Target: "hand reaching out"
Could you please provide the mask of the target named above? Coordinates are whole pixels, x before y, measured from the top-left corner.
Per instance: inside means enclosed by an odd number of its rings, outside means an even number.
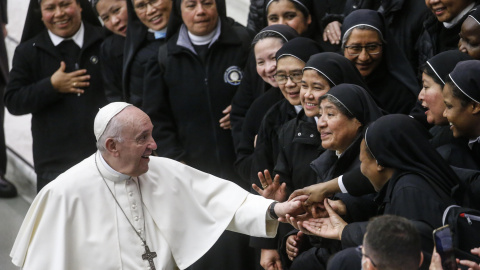
[[[319,203],[323,204],[324,199],[331,196],[337,192],[341,192],[340,188],[338,184],[338,177],[329,181],[309,186],[302,189],[296,190],[291,194],[288,200],[291,200],[298,196],[306,195],[309,197],[306,201],[304,206],[307,208],[311,208],[314,203]]]
[[[65,72],[66,66],[65,62],[62,61],[60,64],[60,68],[51,76],[51,81],[52,85],[58,92],[63,93],[70,93],[83,94],[84,92],[83,88],[89,86],[90,75],[86,74],[88,70],[84,69],[78,70],[68,73]]]
[[[308,220],[301,222],[301,226],[303,227],[311,234],[325,238],[339,240],[341,240],[341,237],[343,230],[347,224],[331,207],[327,200],[325,200],[325,209],[327,210],[329,217],[325,218],[312,218]]]
[[[281,202],[285,201],[287,195],[286,192],[286,184],[284,183],[280,184],[279,177],[278,173],[272,181],[271,176],[268,170],[265,170],[263,175],[260,171],[258,174],[259,179],[262,186],[263,190],[255,184],[252,184],[252,188],[260,195],[268,199],[272,199]]]

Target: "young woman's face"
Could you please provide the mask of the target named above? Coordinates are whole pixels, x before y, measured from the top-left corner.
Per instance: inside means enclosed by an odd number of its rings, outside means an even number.
[[[302,75],[302,70],[305,66],[304,62],[294,57],[290,56],[285,56],[280,58],[277,62],[277,67],[276,76],[286,76],[286,82],[282,83],[277,82],[279,88],[284,96],[289,102],[292,105],[300,105],[300,90]],[[300,79],[298,82],[296,78]]]
[[[361,126],[361,124],[356,118],[350,119],[341,112],[337,107],[337,106],[326,99],[321,101],[319,111],[319,118],[317,126],[322,142],[322,146],[326,149],[337,151],[343,153],[354,140],[358,133]]]
[[[125,37],[127,30],[128,18],[127,5],[126,0],[101,0],[96,4],[96,9],[98,13],[106,28],[113,32],[115,34],[120,35]]]
[[[419,101],[421,101],[423,106],[426,110],[425,115],[426,113],[428,123],[436,125],[444,125],[448,124],[448,120],[442,115],[445,109],[445,105],[443,99],[442,88],[443,86],[435,82],[432,77],[431,77],[425,73],[422,73],[422,81],[423,87],[418,97]]]
[[[470,17],[467,18],[463,23],[459,34],[460,38],[458,45],[460,51],[468,54],[475,59],[480,60],[480,25],[477,21]]]
[[[453,97],[452,85],[448,82],[443,89],[443,95],[445,106],[446,107],[443,116],[447,118],[450,124],[450,129],[452,130],[454,137],[462,137],[471,138],[478,137],[478,134],[475,134],[475,128],[477,124],[475,120],[475,116],[472,114],[473,106],[472,104],[468,104],[467,106],[463,107],[461,103],[461,100],[454,96]]]
[[[310,15],[306,18],[302,12],[295,7],[294,3],[289,0],[279,0],[271,3],[268,8],[267,13],[267,19],[268,25],[281,24],[288,25],[297,31],[298,34],[303,34],[307,30],[309,25],[311,22],[311,17]]]
[[[156,31],[164,29],[167,25],[172,7],[172,0],[134,0],[134,8],[137,15],[141,22],[146,26],[151,29]]]
[[[366,46],[383,45],[379,35],[377,31],[373,30],[363,29],[353,29],[346,43],[346,47],[353,46],[350,48],[345,48],[344,52],[344,56],[352,62],[353,62],[363,77],[367,77],[369,75],[380,65],[382,58],[383,52],[381,46],[379,52],[374,54],[367,52],[367,48],[361,48],[358,54],[353,54],[352,52],[356,46]]]
[[[325,94],[330,90],[330,85],[325,77],[321,75],[316,71],[311,69],[306,69],[303,74],[300,91],[301,104],[307,117],[314,117],[319,115],[319,98]]]
[[[276,52],[281,48],[283,44],[281,39],[272,37],[259,40],[255,45],[254,48],[257,72],[262,79],[273,87],[279,87],[274,77],[276,73],[277,64],[275,56]]]
[[[76,0],[42,0],[40,4],[41,12],[42,16],[42,20],[48,30],[49,30],[54,34],[63,38],[67,38],[73,36],[77,32],[81,25],[82,18],[81,17],[81,13],[82,9],[79,4]]]

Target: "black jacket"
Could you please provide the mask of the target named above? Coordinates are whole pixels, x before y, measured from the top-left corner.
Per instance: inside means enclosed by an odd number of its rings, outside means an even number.
[[[442,226],[442,216],[446,207],[454,203],[453,199],[449,199],[447,194],[440,194],[422,177],[416,174],[397,172],[380,191],[375,200],[378,205],[378,210],[377,215],[383,215],[387,214],[401,216],[413,221],[419,221],[429,226],[432,230]],[[342,233],[342,244],[343,248],[357,246],[362,243],[364,233],[366,229],[367,222],[355,222],[346,226]],[[433,248],[433,242],[430,237],[429,246],[425,251],[430,252]]]
[[[299,112],[296,118],[289,121],[282,127],[279,133],[279,152],[277,161],[275,166],[274,173],[280,175],[280,181],[287,183],[287,188],[290,192],[313,184],[317,183],[315,171],[310,167],[310,163],[326,150],[321,145],[319,133],[314,119],[306,116],[303,110]]]
[[[101,46],[100,57],[103,70],[103,79],[105,92],[107,100],[110,102],[123,101],[122,80],[123,57],[124,53],[125,37],[118,35],[112,34],[105,39]]]
[[[457,49],[459,40],[459,35],[463,21],[467,18],[468,14],[465,15],[456,25],[449,29],[445,28],[442,22],[439,22],[435,16],[431,12],[423,23],[423,27],[422,32],[416,44],[416,50],[418,53],[418,63],[421,65],[431,58],[435,55],[441,52],[453,49]],[[476,1],[477,5],[480,1]]]
[[[252,183],[260,184],[256,173],[266,170],[273,172],[278,155],[278,134],[283,125],[290,120],[295,118],[297,114],[293,105],[292,105],[285,99],[283,99],[270,108],[270,109],[263,118],[258,134],[253,159],[251,174]]]
[[[278,102],[284,99],[284,97],[278,88],[271,88],[253,102],[245,117],[242,128],[240,142],[236,148],[236,152],[237,158],[235,164],[235,168],[237,172],[248,185],[251,183],[251,169],[253,158],[255,137],[258,134],[261,124],[263,118],[269,109]]]
[[[245,64],[251,38],[249,32],[243,27],[235,24],[228,20],[221,20],[221,35],[211,45],[207,53],[206,62],[202,63],[190,43],[186,31],[177,32],[159,50],[159,59],[149,65],[146,86],[149,90],[144,92],[144,100],[143,109],[150,117],[154,125],[153,136],[158,145],[157,154],[163,156],[182,161],[191,166],[214,175],[228,179],[238,179],[233,168],[235,157],[232,137],[230,131],[222,129],[219,125],[219,120],[224,116],[222,112],[231,102],[233,96],[238,87],[236,82],[229,81],[229,75],[233,72],[239,73]],[[180,41],[190,46],[186,47],[177,45]]]
[[[96,142],[92,129],[94,118],[100,108],[106,104],[105,94],[103,89],[101,67],[99,60],[99,51],[103,38],[102,29],[84,23],[85,29],[84,43],[81,50],[79,64],[81,69],[86,69],[90,77],[90,86],[84,89],[85,93],[80,96],[73,94],[62,94],[56,91],[51,84],[50,77],[60,66],[61,56],[51,41],[47,31],[45,30],[35,37],[19,45],[15,51],[9,83],[4,97],[5,103],[10,113],[17,115],[32,113],[33,156],[37,174],[48,173],[61,173],[90,155],[96,151]]]

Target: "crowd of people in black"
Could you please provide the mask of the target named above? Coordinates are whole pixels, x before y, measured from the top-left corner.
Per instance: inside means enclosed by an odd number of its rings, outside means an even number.
[[[478,0],[342,0],[252,0],[247,27],[227,17],[225,0],[31,0],[21,43],[16,49],[4,96],[5,107],[14,115],[32,114],[33,155],[38,191],[72,166],[95,152],[95,138],[91,130],[97,110],[110,102],[125,101],[142,109],[153,120],[153,137],[158,147],[155,154],[180,161],[197,169],[234,182],[247,189],[278,201],[285,201],[299,195],[308,195],[305,217],[288,218],[275,239],[252,238],[226,231],[207,254],[188,269],[354,269],[360,269],[368,258],[350,255],[350,249],[373,239],[374,230],[363,240],[370,218],[380,215],[400,216],[409,220],[420,233],[423,260],[416,257],[414,265],[428,269],[433,248],[431,231],[441,226],[445,208],[454,205],[480,210],[480,9]],[[396,268],[383,268],[379,264],[367,269],[412,269],[410,264],[397,263]],[[472,269],[480,269],[474,262]]]

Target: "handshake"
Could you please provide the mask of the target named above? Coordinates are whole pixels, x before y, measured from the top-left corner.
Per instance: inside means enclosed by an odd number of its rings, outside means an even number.
[[[268,199],[272,199],[283,203],[276,204],[274,210],[281,222],[289,223],[304,234],[316,235],[325,238],[340,240],[344,228],[347,224],[340,216],[346,214],[346,208],[344,203],[340,200],[333,201],[325,198],[336,192],[335,187],[328,187],[329,184],[324,183],[310,186],[293,192],[287,200],[286,183],[280,184],[278,175],[272,180],[269,171],[265,169],[264,173],[258,174],[262,188],[258,187],[255,183],[251,186],[262,196]]]

